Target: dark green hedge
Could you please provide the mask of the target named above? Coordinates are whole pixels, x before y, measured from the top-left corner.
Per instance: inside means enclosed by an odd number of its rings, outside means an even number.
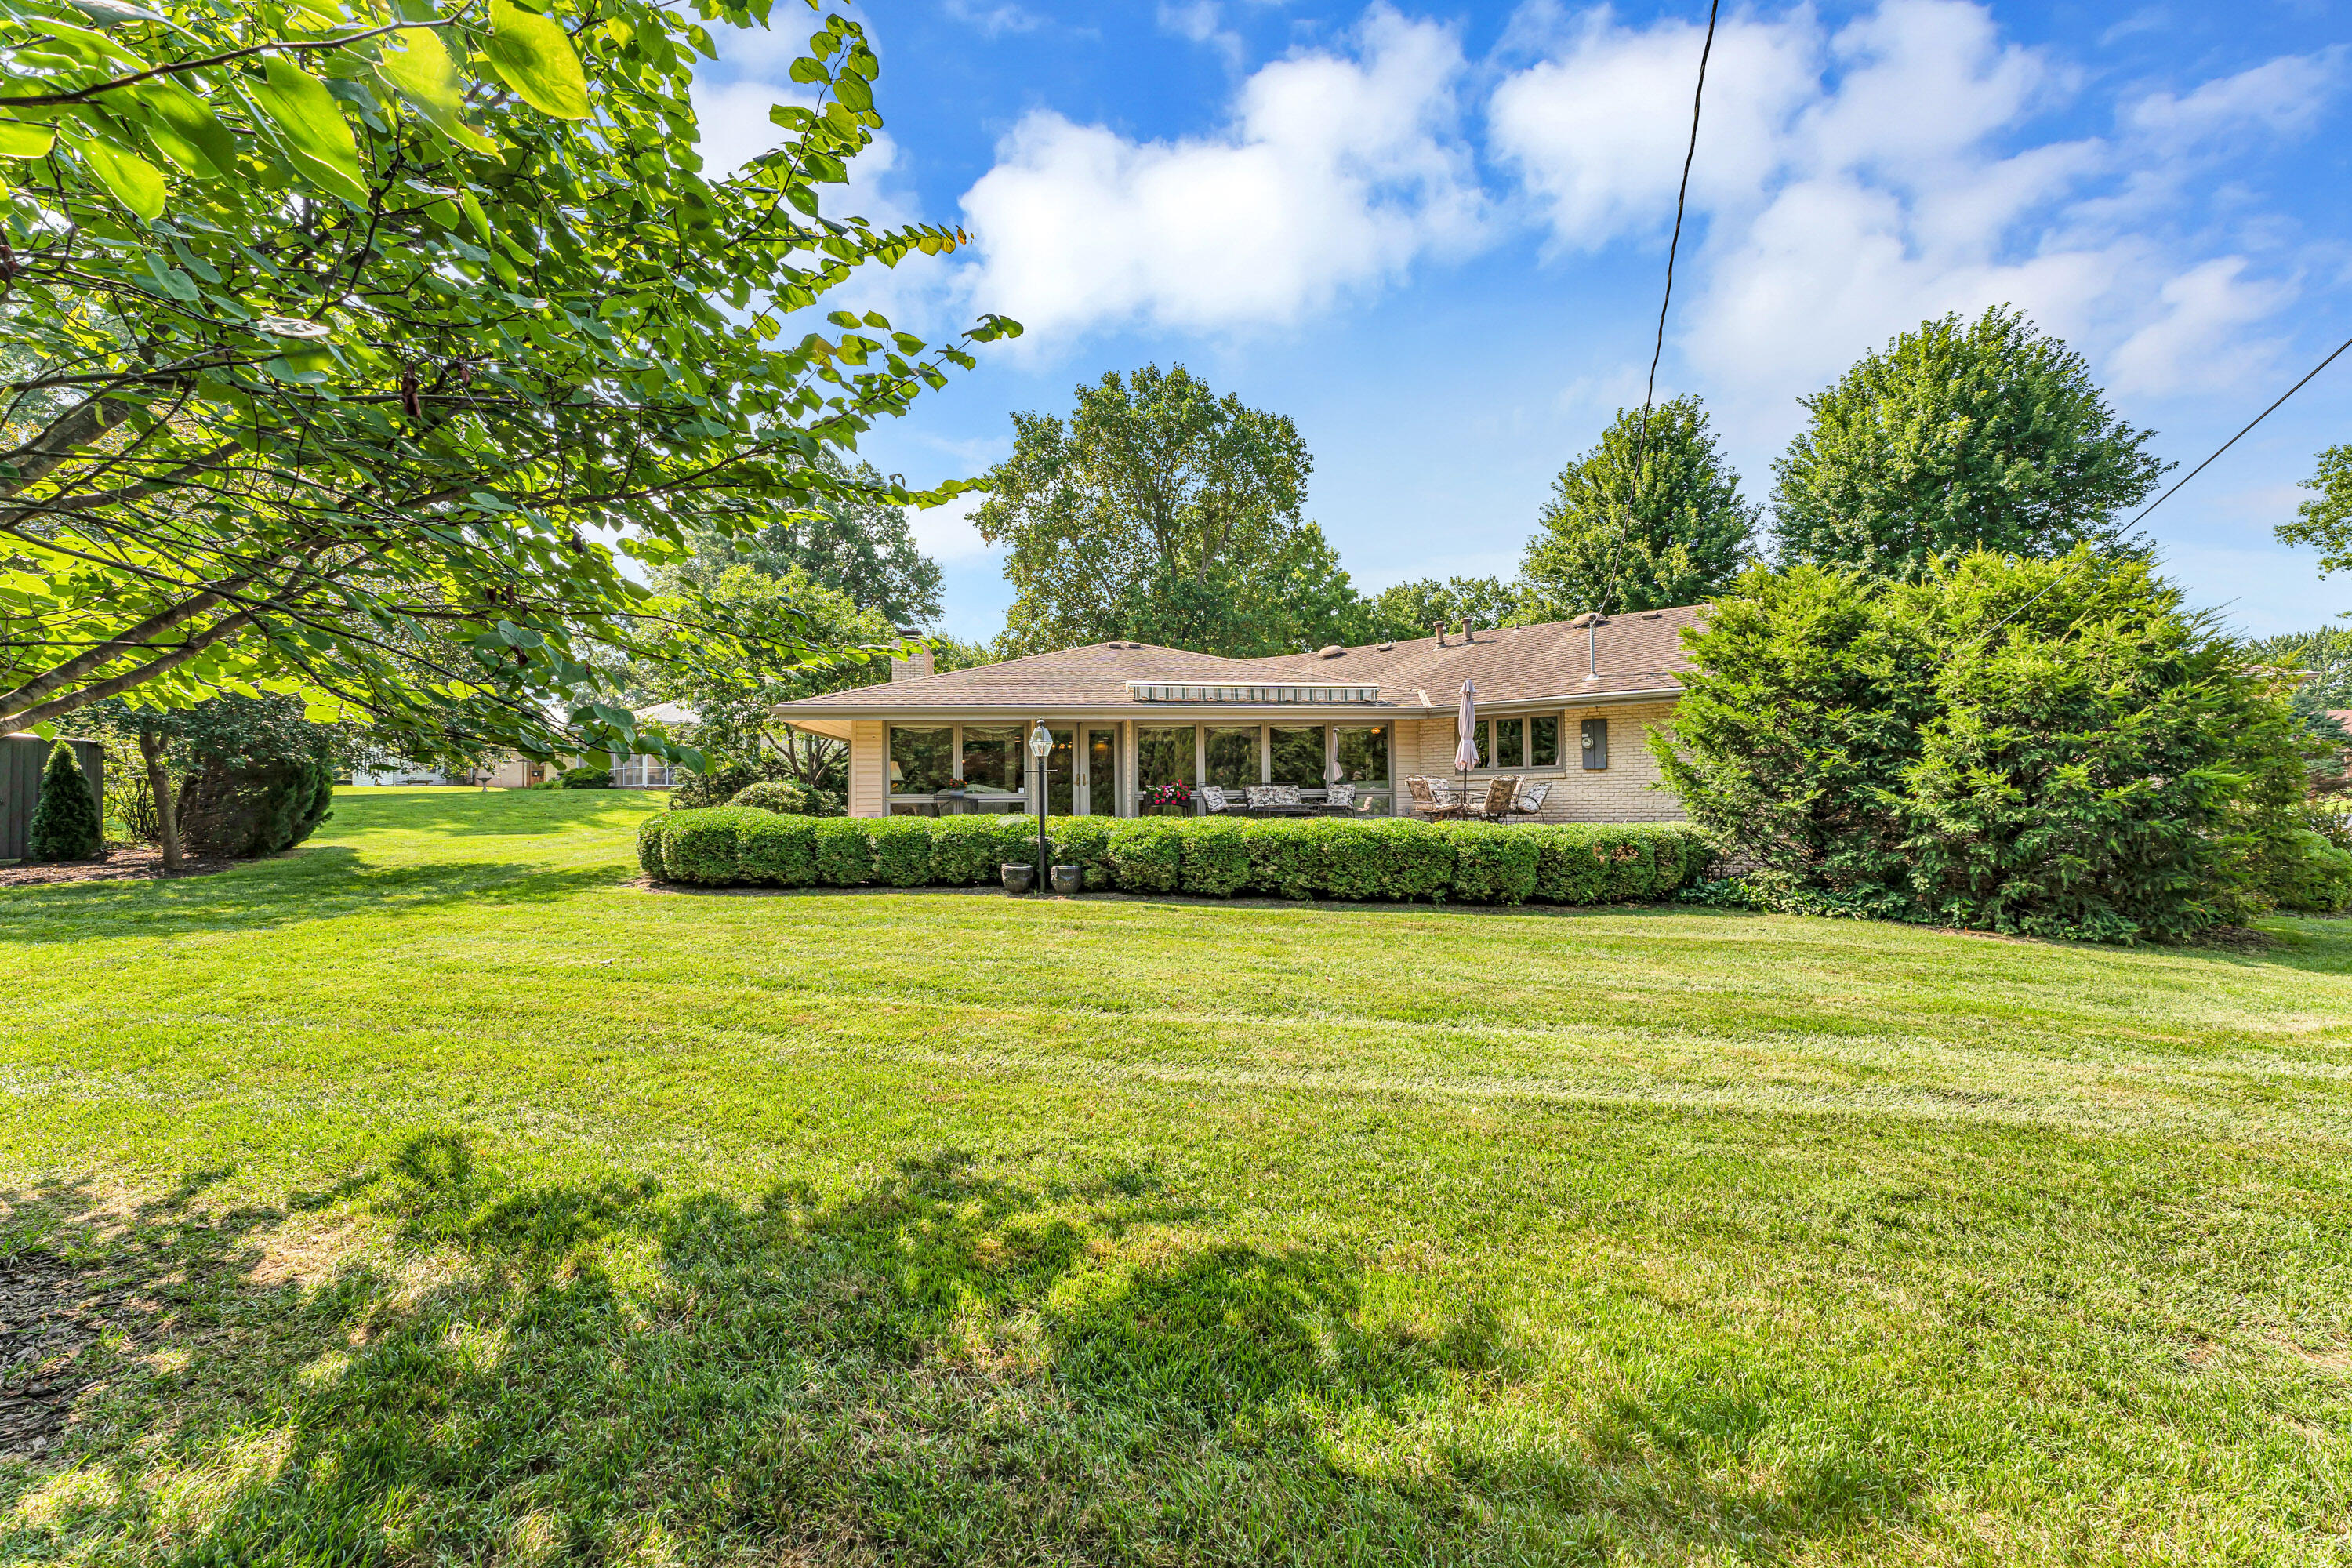
[[[1048,820],[1053,862],[1081,865],[1088,890],[1368,900],[1589,904],[1664,900],[1701,879],[1710,858],[1696,829],[1682,824],[1429,824],[1409,819],[1062,818]],[[649,818],[640,829],[639,862],[655,879],[706,885],[835,886],[992,886],[1003,864],[1034,862],[1034,819],[1014,816],[811,818],[723,806],[670,811]]]

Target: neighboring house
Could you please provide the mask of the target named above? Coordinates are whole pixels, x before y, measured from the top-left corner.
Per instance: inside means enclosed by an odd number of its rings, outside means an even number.
[[[482,785],[502,788],[527,788],[553,776],[565,765],[534,763],[513,752],[499,753],[484,770],[467,773],[449,773],[396,758],[354,771],[351,783],[357,786],[442,785]],[[616,788],[669,789],[674,784],[674,768],[648,755],[632,755],[615,760],[612,770]],[[664,703],[636,710],[639,722],[670,726],[692,722],[692,710],[677,703]]]
[[[1025,738],[1041,721],[1055,741],[1043,780],[1050,812],[1132,816],[1152,785],[1294,784],[1311,800],[1331,781],[1353,784],[1360,808],[1381,816],[1410,814],[1409,776],[1455,777],[1456,714],[1463,681],[1475,682],[1481,763],[1473,782],[1507,773],[1550,785],[1539,820],[1641,821],[1679,818],[1679,804],[1662,786],[1646,732],[1669,716],[1687,662],[1680,640],[1704,605],[1511,628],[1453,631],[1429,638],[1240,660],[1131,642],[1101,643],[950,672],[932,673],[929,654],[893,662],[891,681],[777,705],[779,719],[849,743],[849,815],[934,814],[951,778],[961,775],[983,811],[1034,808]]]

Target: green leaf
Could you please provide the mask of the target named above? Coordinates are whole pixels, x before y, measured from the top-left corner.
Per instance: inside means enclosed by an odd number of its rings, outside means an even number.
[[[184,301],[194,302],[199,298],[194,280],[151,251],[145,258],[145,265],[150,275],[163,291]]]
[[[50,127],[33,125],[12,120],[0,120],[0,157],[33,159],[47,156],[54,142],[55,134]]]
[[[205,179],[226,177],[236,170],[236,142],[205,101],[173,81],[157,80],[137,85],[127,94],[142,114],[151,137],[160,150],[192,175]]]
[[[394,35],[375,67],[379,75],[429,123],[459,144],[476,152],[494,153],[497,144],[463,119],[464,81],[439,36],[430,29],[404,29]]]
[[[283,132],[283,145],[301,173],[323,188],[363,205],[368,197],[352,131],[324,85],[285,58],[274,55],[265,58],[266,84],[247,79],[242,84],[256,104]]]
[[[143,158],[103,140],[95,138],[79,143],[74,148],[121,205],[144,220],[152,222],[162,212],[168,189],[163,173]]]
[[[845,72],[836,78],[834,85],[840,102],[853,110],[861,111],[869,110],[874,103],[871,87],[863,77],[848,72]]]
[[[555,119],[585,120],[590,112],[585,82],[580,60],[562,27],[551,19],[523,9],[509,0],[490,0],[491,34],[486,50],[497,74],[530,106]]]

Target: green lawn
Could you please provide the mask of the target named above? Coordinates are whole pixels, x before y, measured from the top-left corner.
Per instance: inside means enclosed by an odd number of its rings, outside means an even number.
[[[0,1469],[0,1561],[229,1563],[2347,1563],[2352,1553],[2352,923],[2276,921],[2267,947],[2129,952],[1707,910],[1524,911],[1009,899],[985,892],[676,894],[633,887],[632,826],[653,803],[624,795],[349,792],[299,854],[209,879],[0,891],[0,932],[16,978],[0,1069],[0,1264],[94,1293],[110,1327],[76,1362],[77,1419],[61,1450]]]

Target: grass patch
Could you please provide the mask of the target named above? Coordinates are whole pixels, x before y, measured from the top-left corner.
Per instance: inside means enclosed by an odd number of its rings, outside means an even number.
[[[352,792],[302,852],[201,881],[55,886],[0,893],[0,933],[20,974],[0,1077],[0,1276],[72,1304],[74,1331],[0,1376],[0,1396],[58,1403],[57,1445],[0,1468],[0,1558],[93,1562],[2340,1563],[2352,1550],[2352,931],[2340,921],[2272,921],[2261,951],[2122,952],[1706,910],[1515,911],[1009,898],[980,890],[689,898],[631,887],[643,797],[614,793]]]

